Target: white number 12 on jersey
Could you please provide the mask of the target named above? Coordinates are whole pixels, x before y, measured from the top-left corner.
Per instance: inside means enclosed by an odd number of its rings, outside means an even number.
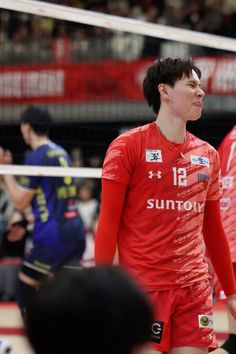
[[[174,167],[172,168],[173,172],[173,184],[176,186],[186,186],[187,184],[187,173],[185,168],[178,168]]]

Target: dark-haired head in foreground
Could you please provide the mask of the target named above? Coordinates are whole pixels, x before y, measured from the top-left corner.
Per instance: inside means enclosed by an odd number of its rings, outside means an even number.
[[[119,267],[104,266],[79,270],[66,270],[62,271],[43,284],[30,303],[28,309],[26,321],[26,329],[29,340],[37,354],[64,354],[68,353],[89,354],[131,354],[135,350],[141,350],[148,340],[152,318],[152,311],[149,303],[144,294]]]

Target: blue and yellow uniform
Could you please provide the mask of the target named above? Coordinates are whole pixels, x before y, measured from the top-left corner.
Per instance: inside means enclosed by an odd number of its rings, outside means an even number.
[[[35,219],[35,223],[33,233],[33,248],[30,254],[26,256],[23,265],[23,273],[37,280],[41,280],[74,257],[79,261],[83,253],[85,246],[85,239],[81,217],[79,216],[75,201],[77,194],[76,186],[71,177],[28,176],[21,179],[20,183],[22,187],[29,189],[34,190],[35,194],[32,200],[32,209]],[[71,160],[67,152],[61,146],[49,141],[31,152],[25,159],[25,165],[40,166],[56,166],[67,167],[71,166]]]

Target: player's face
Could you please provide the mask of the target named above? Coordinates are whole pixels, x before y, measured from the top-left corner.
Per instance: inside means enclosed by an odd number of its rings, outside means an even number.
[[[29,124],[24,124],[23,122],[20,127],[23,139],[25,143],[29,145],[30,141],[30,128]]]
[[[201,88],[199,79],[194,69],[190,77],[183,76],[182,79],[177,81],[174,86],[171,90],[170,95],[170,102],[172,111],[174,115],[181,118],[186,121],[190,120],[193,121],[198,119],[201,115],[203,104],[202,100],[205,94]]]

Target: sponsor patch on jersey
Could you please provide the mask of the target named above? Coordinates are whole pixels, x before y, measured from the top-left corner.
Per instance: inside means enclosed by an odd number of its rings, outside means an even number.
[[[206,174],[198,173],[197,176],[198,176],[198,180],[201,181],[209,181],[210,177]]]
[[[146,162],[160,162],[164,161],[162,159],[162,155],[161,150],[157,150],[147,149],[145,150],[146,158]]]
[[[222,185],[223,189],[233,189],[233,176],[226,176],[222,177]]]
[[[208,183],[210,179],[210,178],[207,174],[199,173],[197,175],[198,180],[203,188],[205,189],[208,185]]]
[[[197,165],[208,166],[209,168],[209,159],[206,157],[204,157],[192,155],[190,157],[191,159],[191,163]]]
[[[227,197],[223,197],[225,198],[221,198],[220,201],[220,207],[221,211],[225,211],[229,210],[231,202],[231,198]]]
[[[151,326],[151,335],[150,340],[156,343],[161,343],[163,332],[164,322],[162,321],[154,321]]]
[[[199,328],[213,328],[213,316],[207,315],[203,314],[205,315],[198,315],[198,320]]]

